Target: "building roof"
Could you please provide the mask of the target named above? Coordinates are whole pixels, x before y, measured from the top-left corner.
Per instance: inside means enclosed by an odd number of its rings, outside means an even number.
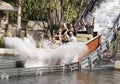
[[[0,0],[0,10],[7,11],[18,11],[18,7],[15,7],[8,3]]]

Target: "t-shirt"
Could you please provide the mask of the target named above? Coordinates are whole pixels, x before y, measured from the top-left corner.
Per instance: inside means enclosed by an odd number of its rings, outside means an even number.
[[[88,27],[89,26],[85,25],[86,29],[86,32],[89,34],[93,34],[94,26],[92,25]]]
[[[75,36],[71,36],[73,37],[70,37],[70,42],[76,42],[77,40]]]

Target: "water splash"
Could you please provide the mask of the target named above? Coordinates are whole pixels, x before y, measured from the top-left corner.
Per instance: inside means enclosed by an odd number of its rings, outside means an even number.
[[[105,0],[104,2],[103,0],[98,8],[97,6],[95,12],[91,13],[88,14],[86,18],[87,21],[92,21],[92,16],[96,17],[95,18],[95,24],[94,31],[97,31],[99,35],[100,34],[102,33],[103,35],[103,39],[101,40],[105,40],[106,39],[109,32],[113,26],[115,21],[120,13],[120,0]]]
[[[34,47],[36,46],[32,44],[31,40],[27,39],[29,38],[24,38],[23,40],[19,38],[15,37],[10,38],[8,37],[6,38],[5,39],[5,43],[8,47],[16,49],[19,54],[21,61],[22,59],[25,63],[25,67],[37,67],[46,66],[50,66],[54,65],[58,63],[62,64],[66,64],[74,62],[77,62],[78,60],[78,56],[79,56],[86,51],[87,51],[87,48],[85,43],[81,42],[75,42],[62,45],[53,49],[49,48],[41,48],[41,49]]]

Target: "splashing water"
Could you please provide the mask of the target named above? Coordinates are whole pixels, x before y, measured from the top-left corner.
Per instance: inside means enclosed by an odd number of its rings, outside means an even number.
[[[77,62],[78,60],[78,56],[80,56],[83,52],[87,51],[87,48],[85,43],[79,42],[70,43],[63,45],[61,45],[61,46],[54,49],[48,48],[50,49],[46,48],[48,49],[42,49],[44,48],[40,49],[36,48],[35,45],[33,45],[31,40],[28,38],[24,38],[23,40],[19,38],[15,37],[10,38],[8,37],[6,38],[5,39],[5,43],[8,47],[16,49],[19,55],[20,55],[20,59],[22,59],[25,63],[25,67],[34,67],[49,66],[55,65],[56,63],[60,62],[60,64],[66,64],[74,62]]]
[[[91,13],[93,14],[89,13],[86,17],[87,22],[88,21],[92,21],[92,16],[96,17],[95,18],[95,22],[94,31],[97,31],[99,35],[100,34],[102,33],[103,35],[103,39],[101,40],[104,40],[108,37],[106,37],[113,26],[115,21],[119,15],[120,13],[120,0],[106,0],[102,2],[101,2],[100,6],[96,8],[95,12]]]
[[[33,39],[31,37],[29,38],[24,38],[23,40],[19,38],[15,37],[13,39],[13,37],[11,38],[5,38],[5,44],[9,47],[13,48],[17,50],[20,56],[20,60],[21,58],[25,63],[25,67],[34,67],[49,66],[54,65],[59,62],[62,64],[66,64],[78,61],[78,56],[82,54],[83,52],[87,51],[87,48],[85,43],[80,42],[70,43],[57,47],[56,47],[53,49],[52,49],[49,47],[48,46],[49,43],[42,42],[46,45],[42,46],[46,49],[39,49],[35,47],[35,43]],[[106,2],[102,2],[99,8],[98,9],[97,7],[95,12],[91,14],[89,13],[87,17],[87,20],[91,21],[91,17],[94,16],[96,17],[95,22],[95,27],[94,31],[97,31],[99,33],[103,32],[103,39],[106,39],[105,35],[106,36],[110,30],[109,28],[112,28],[113,24],[120,12],[119,13],[120,7],[120,0],[106,0]]]

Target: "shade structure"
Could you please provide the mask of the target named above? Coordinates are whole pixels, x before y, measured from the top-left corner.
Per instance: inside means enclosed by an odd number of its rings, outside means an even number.
[[[0,10],[7,11],[18,11],[18,7],[15,7],[8,3],[0,0]]]

